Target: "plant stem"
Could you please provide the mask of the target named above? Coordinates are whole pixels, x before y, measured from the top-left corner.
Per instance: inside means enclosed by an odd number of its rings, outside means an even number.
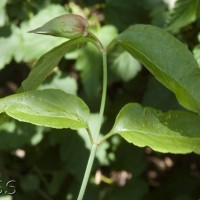
[[[103,115],[105,107],[106,98],[107,88],[107,56],[105,50],[103,53],[102,51],[103,63],[103,83],[102,96],[100,108],[99,117],[98,126],[97,128],[96,141],[98,141],[98,137],[100,132],[101,124],[103,119]]]
[[[95,141],[94,141],[91,149],[89,158],[84,176],[80,191],[77,200],[82,200],[84,195],[89,178],[92,168],[96,153],[98,141],[98,137],[99,135],[104,112],[106,99],[107,85],[107,58],[106,51],[100,49],[102,53],[103,63],[103,82],[102,95],[100,108],[98,121],[98,125],[96,129],[96,132],[93,136],[95,136]],[[88,131],[89,135],[90,136],[90,133]],[[92,133],[91,135],[92,137]]]
[[[95,143],[91,132],[89,127],[86,129],[90,140],[91,144],[94,144]]]
[[[111,133],[106,134],[98,143],[97,146],[101,145],[103,143],[109,138],[115,134],[116,133],[109,132]]]
[[[89,158],[86,169],[82,183],[81,187],[77,200],[82,200],[85,192],[86,188],[89,178],[93,164],[94,161],[97,148],[97,145],[95,144],[93,144],[91,149]]]

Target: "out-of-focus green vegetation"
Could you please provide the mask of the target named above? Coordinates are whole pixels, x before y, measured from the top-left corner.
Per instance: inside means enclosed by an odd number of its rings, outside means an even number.
[[[40,36],[27,33],[28,31],[40,26],[54,17],[67,13],[81,14],[87,18],[94,32],[106,46],[115,36],[131,25],[136,24],[151,24],[167,30],[189,47],[200,65],[200,0],[179,0],[175,1],[165,0],[83,0],[75,1],[53,0],[0,0],[0,98],[16,92],[22,82],[27,76],[33,65],[42,54],[62,43],[66,39],[47,36]],[[80,187],[89,153],[90,146],[88,142],[88,138],[84,131],[58,130],[36,126],[11,120],[9,120],[0,124],[0,178],[3,182],[1,186],[9,180],[16,180],[16,194],[8,196],[0,193],[0,200],[46,200],[75,200]],[[125,142],[122,138],[114,137],[102,145],[98,151],[90,182],[85,196],[85,200],[154,200],[158,199],[167,200],[197,200],[200,196],[200,159],[198,155],[191,154],[185,155],[159,154],[148,148],[141,149]],[[103,127],[102,135],[110,130],[116,115],[124,104],[134,101],[166,111],[170,109],[184,109],[178,104],[174,95],[160,84],[141,64],[119,48],[114,52],[109,53],[109,64],[108,95]],[[69,93],[81,96],[93,112],[91,121],[96,120],[101,94],[101,87],[102,65],[101,56],[93,45],[87,44],[65,55],[58,67],[55,68],[41,88],[57,88]]]

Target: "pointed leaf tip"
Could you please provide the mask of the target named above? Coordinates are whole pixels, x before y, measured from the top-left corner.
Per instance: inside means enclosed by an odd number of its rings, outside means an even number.
[[[39,28],[36,29],[28,31],[28,33],[37,33],[37,32]]]

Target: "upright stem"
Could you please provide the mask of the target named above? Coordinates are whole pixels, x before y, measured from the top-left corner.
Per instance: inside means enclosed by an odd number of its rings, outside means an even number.
[[[79,192],[79,194],[77,200],[82,200],[85,192],[86,188],[89,178],[93,164],[94,161],[97,148],[97,145],[95,144],[93,144],[91,149],[89,158],[86,169],[84,176],[84,178],[82,182],[81,188]]]
[[[77,200],[82,200],[84,195],[89,178],[92,168],[96,153],[98,141],[98,137],[99,135],[104,112],[106,99],[107,81],[107,56],[105,51],[102,51],[103,65],[103,82],[102,95],[100,109],[99,113],[98,126],[96,129],[95,137],[94,140],[95,140],[93,144],[91,149],[89,158],[84,176],[80,191]]]
[[[97,132],[95,140],[96,138],[96,142],[98,141],[98,137],[100,132],[101,124],[103,119],[103,115],[105,107],[106,100],[107,86],[107,56],[105,51],[102,52],[103,64],[103,81],[102,96],[100,108],[99,117],[98,126],[96,130]]]

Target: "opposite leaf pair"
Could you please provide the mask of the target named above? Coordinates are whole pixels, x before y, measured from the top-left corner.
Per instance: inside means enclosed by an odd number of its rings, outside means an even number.
[[[75,96],[69,95],[57,90],[29,91],[34,90],[43,82],[52,70],[59,62],[65,53],[74,49],[79,45],[88,41],[93,43],[101,50],[98,39],[85,30],[88,25],[83,18],[77,16],[72,20],[72,15],[66,15],[54,19],[35,31],[42,34],[50,34],[56,36],[74,38],[58,46],[45,54],[40,58],[27,78],[22,84],[25,92],[7,97],[0,100],[0,112],[5,112],[12,117],[22,121],[54,128],[70,128],[75,129],[88,127],[89,109],[81,99]],[[110,45],[119,45],[142,63],[158,80],[175,94],[180,104],[190,111],[200,114],[200,70],[196,61],[186,47],[180,42],[168,33],[163,30],[153,26],[147,25],[134,25],[119,35]],[[115,134],[119,134],[129,142],[133,143],[138,146],[149,146],[155,150],[162,152],[181,153],[186,153],[193,152],[200,153],[200,117],[196,114],[190,112],[176,111],[172,111],[165,113],[152,108],[143,108],[139,105],[134,103],[125,106],[118,115],[113,129],[105,137],[102,141]],[[75,29],[70,25],[79,27],[79,29]],[[65,31],[65,23],[69,25]],[[68,16],[70,20],[66,22]]]

